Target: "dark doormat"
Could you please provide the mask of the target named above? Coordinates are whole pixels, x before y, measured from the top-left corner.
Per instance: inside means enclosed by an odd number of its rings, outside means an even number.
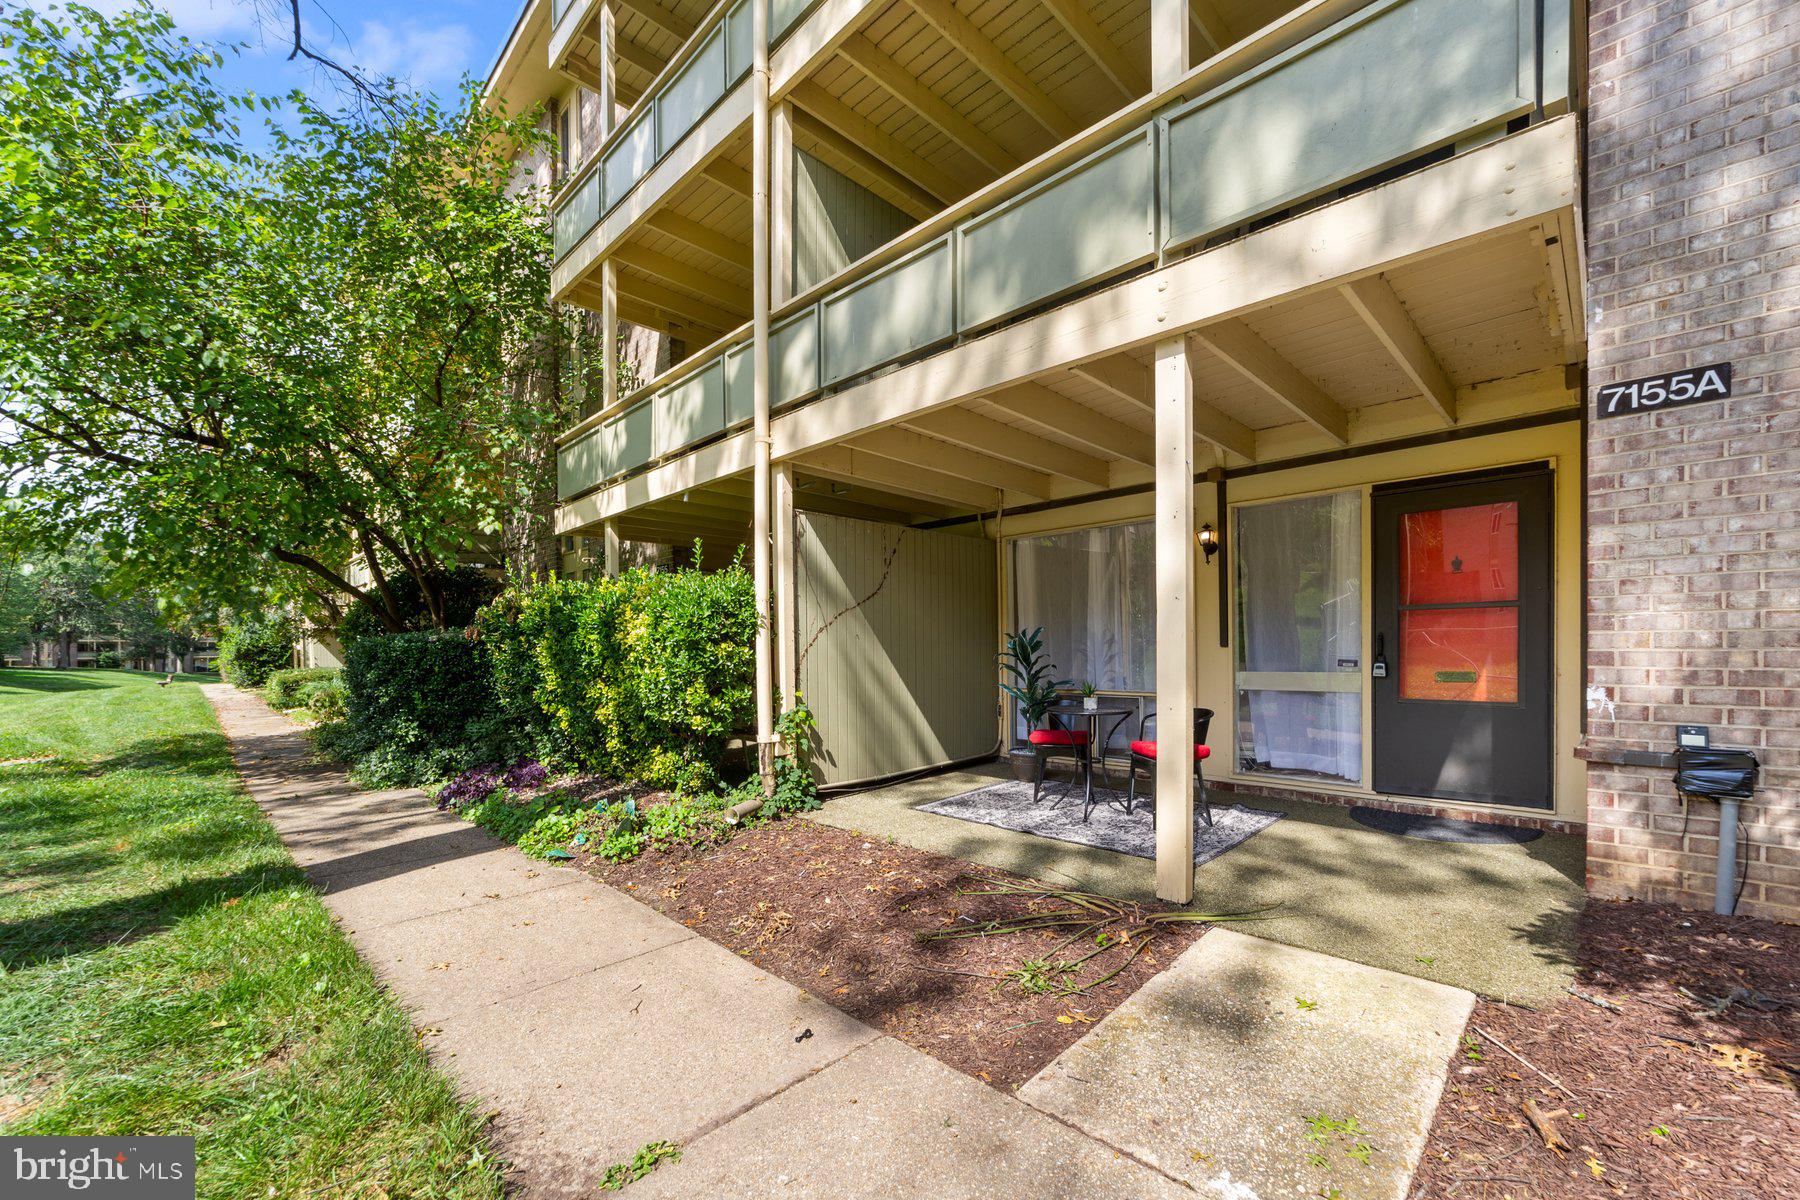
[[[1124,793],[1111,789],[1096,788],[1096,795],[1110,802],[1096,806],[1086,824],[1081,821],[1082,799],[1079,784],[1066,794],[1061,783],[1046,784],[1042,799],[1033,804],[1031,783],[1007,781],[918,806],[921,811],[1148,859],[1155,858],[1155,835],[1148,799],[1141,795],[1135,811],[1128,816],[1123,810]],[[1194,862],[1199,865],[1228,851],[1283,817],[1282,813],[1235,806],[1228,808],[1213,806],[1213,826],[1207,827],[1195,813]]]
[[[1522,844],[1541,838],[1543,830],[1477,822],[1355,806],[1350,809],[1350,817],[1364,826],[1384,832],[1421,840],[1483,844]]]

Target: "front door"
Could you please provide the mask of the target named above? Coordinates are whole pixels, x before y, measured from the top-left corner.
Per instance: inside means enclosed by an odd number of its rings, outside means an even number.
[[[1375,489],[1372,506],[1374,647],[1373,690],[1374,788],[1385,794],[1552,808],[1551,534],[1552,475],[1539,467],[1479,477],[1460,476]]]

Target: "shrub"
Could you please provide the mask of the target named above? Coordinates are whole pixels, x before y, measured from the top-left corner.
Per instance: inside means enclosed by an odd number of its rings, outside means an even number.
[[[272,671],[263,687],[264,697],[273,708],[287,710],[305,706],[308,700],[308,689],[314,685],[336,679],[339,673],[336,669],[322,668],[292,668]]]
[[[218,666],[223,677],[240,688],[261,688],[274,672],[286,667],[291,660],[295,639],[293,622],[285,615],[277,613],[240,616],[224,626],[219,642]]]
[[[381,786],[427,783],[459,772],[475,762],[494,759],[493,696],[485,663],[474,642],[461,632],[435,631],[364,637],[349,645],[342,677],[346,698],[344,721],[321,732],[320,749],[351,762],[363,779]]]
[[[95,656],[93,666],[98,669],[118,669],[124,664],[121,654],[115,650],[99,651]]]
[[[632,572],[617,578],[579,582],[556,579],[506,593],[484,612],[475,627],[493,676],[498,714],[524,753],[610,775],[695,794],[717,786],[727,739],[752,723],[754,708],[754,638],[756,623],[751,577],[739,562],[722,571]]]
[[[443,629],[462,629],[472,623],[480,609],[497,595],[502,585],[477,567],[458,566],[437,574],[436,580],[443,599],[444,614]],[[389,588],[396,608],[410,630],[434,627],[418,580],[408,572],[388,575]],[[346,647],[360,638],[386,635],[390,632],[375,611],[360,600],[353,604],[340,627],[340,639]]]
[[[468,768],[454,777],[437,794],[437,807],[441,810],[463,810],[481,802],[502,786],[502,770],[495,764],[483,764]]]
[[[340,676],[334,671],[332,678],[308,684],[301,691],[302,702],[311,715],[321,721],[333,721],[343,719],[347,704],[347,691]]]

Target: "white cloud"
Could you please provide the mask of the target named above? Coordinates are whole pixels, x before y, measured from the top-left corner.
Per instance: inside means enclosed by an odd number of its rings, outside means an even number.
[[[259,23],[253,0],[156,0],[156,7],[172,16],[178,32],[197,39],[236,38],[252,33]],[[108,15],[116,15],[128,9],[139,7],[139,0],[88,0],[91,6]]]
[[[409,19],[397,28],[382,22],[364,22],[348,56],[348,64],[375,76],[392,75],[420,86],[453,81],[468,67],[473,47],[473,38],[468,28],[460,24],[429,26]]]

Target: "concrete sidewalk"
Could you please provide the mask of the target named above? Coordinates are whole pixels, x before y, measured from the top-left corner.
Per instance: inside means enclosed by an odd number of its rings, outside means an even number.
[[[540,865],[435,807],[418,791],[359,792],[339,772],[317,765],[299,728],[254,697],[222,684],[206,686],[245,783],[364,957],[423,1028],[432,1058],[479,1106],[496,1111],[495,1136],[522,1197],[592,1196],[603,1170],[651,1141],[670,1140],[686,1147],[684,1159],[631,1187],[639,1196],[875,1198],[921,1193],[944,1198],[1008,1195],[1135,1200],[1193,1195],[1187,1186],[866,1026],[575,869]]]
[[[367,961],[418,1023],[434,1062],[487,1111],[519,1196],[591,1196],[604,1169],[653,1141],[680,1143],[684,1156],[630,1187],[638,1198],[964,1198],[1028,1195],[1049,1200],[1140,1200],[1193,1195],[1242,1200],[1338,1193],[1348,1200],[1403,1198],[1472,997],[1467,992],[1214,929],[1011,1098],[865,1025],[575,869],[537,863],[435,806],[417,790],[363,792],[313,758],[302,732],[251,694],[207,685],[245,783]],[[1323,1145],[1308,1136],[1313,1116],[1358,1123]]]

